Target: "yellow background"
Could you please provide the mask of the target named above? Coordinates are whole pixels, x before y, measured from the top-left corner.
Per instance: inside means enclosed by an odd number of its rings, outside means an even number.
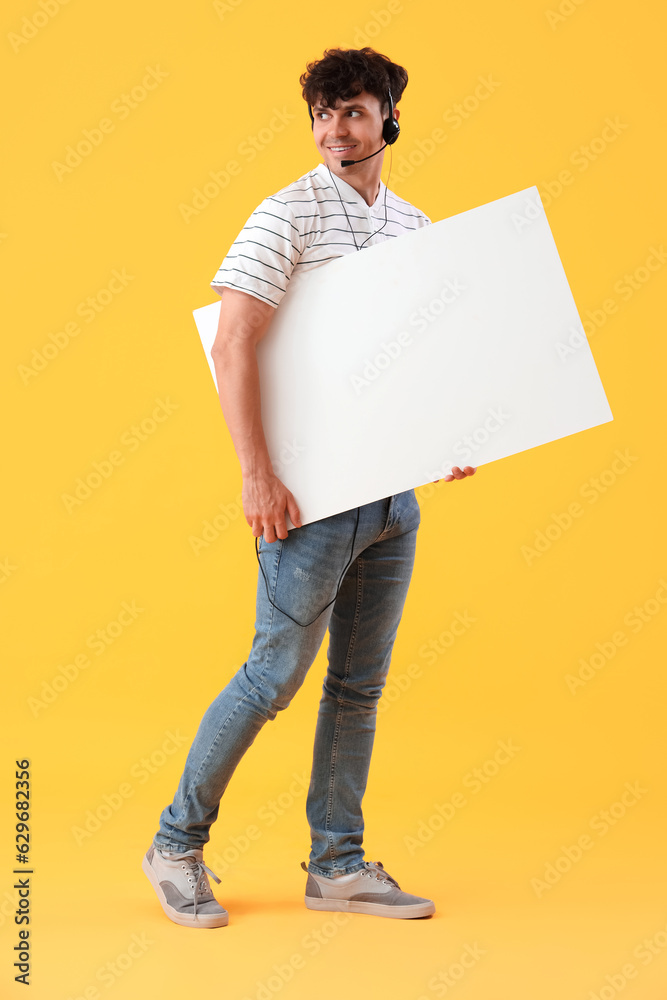
[[[184,5],[70,2],[43,16],[37,0],[5,5],[2,21],[5,156],[0,245],[8,291],[0,393],[4,406],[2,602],[8,695],[4,700],[0,845],[0,977],[4,996],[25,995],[13,979],[14,759],[30,757],[33,783],[32,998],[83,997],[337,998],[343,995],[423,1000],[453,994],[461,1000],[574,1000],[594,996],[664,1000],[667,980],[664,651],[667,556],[664,543],[664,269],[637,271],[667,237],[664,194],[664,16],[662,4],[581,1],[539,2],[440,4],[414,0],[365,6],[349,0],[316,6],[255,0]],[[229,927],[199,934],[167,921],[139,865],[170,799],[203,711],[246,658],[252,636],[257,569],[251,532],[238,507],[241,477],[190,311],[216,298],[207,284],[254,206],[319,163],[297,77],[326,47],[372,45],[409,70],[389,186],[437,220],[537,184],[581,318],[612,298],[618,307],[588,338],[615,420],[599,427],[480,468],[473,480],[418,491],[423,513],[415,569],[380,717],[365,807],[367,858],[382,861],[404,889],[436,899],[436,917],[422,922],[313,913],[302,904],[309,836],[298,778],[308,779],[326,643],[289,710],[264,729],[229,784],[205,859],[223,879],[216,893],[230,911]],[[188,223],[181,207],[233,158],[243,170]],[[60,180],[53,165],[106,117],[114,128]],[[63,496],[116,450],[124,460],[70,512]],[[85,642],[133,601],[143,610],[99,656]],[[621,630],[627,640],[573,693],[565,681]],[[76,309],[107,286],[114,270],[133,277],[90,323]],[[575,501],[584,513],[532,558],[524,550]],[[67,324],[78,320],[80,332],[27,381],[24,370]],[[432,662],[422,648],[447,630],[457,612],[476,621]],[[501,740],[520,748],[474,793],[468,774],[494,758]],[[91,661],[42,708],[34,706],[62,669],[87,650]],[[122,95],[139,86],[150,66],[166,75],[121,117]],[[226,507],[229,523],[197,554],[191,540]],[[161,399],[172,411],[139,441],[131,428],[150,418]],[[467,802],[447,823],[434,818],[457,791]],[[111,801],[98,830],[81,839],[86,816]],[[438,126],[447,137],[402,176]],[[473,108],[475,88],[490,75],[498,86]],[[568,865],[566,853],[586,834],[592,845]],[[642,789],[631,805],[615,807],[628,783]],[[623,125],[613,141],[599,143],[608,118]],[[278,108],[289,119],[281,131],[264,132]],[[597,815],[611,808],[619,815],[603,835]],[[267,141],[252,161],[246,143],[260,132]],[[623,472],[610,472],[617,450],[630,456]],[[454,127],[455,106],[467,101],[468,117]],[[584,170],[580,146],[597,150]],[[549,188],[569,169],[571,184]],[[636,270],[637,290],[621,292]],[[261,836],[242,840],[253,823]]]

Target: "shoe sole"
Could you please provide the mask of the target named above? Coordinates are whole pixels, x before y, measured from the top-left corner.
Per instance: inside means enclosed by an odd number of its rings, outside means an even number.
[[[159,901],[166,915],[174,922],[182,926],[201,928],[214,928],[228,925],[229,916],[226,911],[222,914],[204,914],[190,917],[179,912],[167,902],[155,872],[144,855],[141,867],[148,878],[155,891]]]
[[[305,896],[306,907],[313,910],[326,911],[349,912],[383,916],[393,918],[417,918],[432,915],[435,911],[435,904],[431,901],[418,904],[402,905],[393,905],[340,899]]]

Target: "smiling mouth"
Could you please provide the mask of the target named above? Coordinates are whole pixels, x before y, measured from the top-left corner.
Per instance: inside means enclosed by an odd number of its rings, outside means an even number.
[[[354,147],[354,143],[350,145],[342,146],[332,146],[326,147],[329,149],[337,152],[346,151]]]

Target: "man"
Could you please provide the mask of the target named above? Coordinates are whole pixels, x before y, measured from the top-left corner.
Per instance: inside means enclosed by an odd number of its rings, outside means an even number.
[[[404,892],[381,864],[364,861],[361,803],[366,787],[379,702],[411,577],[420,512],[413,489],[301,526],[297,499],[273,471],[262,427],[256,344],[267,334],[274,311],[292,278],[343,253],[350,253],[430,223],[429,217],[387,189],[381,180],[383,151],[398,135],[398,102],[407,84],[407,71],[371,49],[326,51],[300,78],[316,146],[324,162],[263,202],[253,211],[211,283],[222,296],[219,325],[213,351],[221,404],[242,470],[244,514],[255,538],[260,538],[255,634],[248,659],[205,712],[187,759],[174,800],[162,813],[158,831],[142,865],[167,915],[178,924],[202,927],[225,926],[229,916],[213,895],[206,874],[220,881],[203,862],[203,849],[218,813],[220,800],[238,763],[266,721],[290,705],[329,630],[328,665],[317,721],[311,778],[306,805],[312,840],[305,895],[307,907],[406,918],[427,916],[436,910],[431,900]],[[343,297],[321,303],[324,310],[341,310],[341,324],[346,321]],[[446,480],[466,478],[476,469],[455,467]],[[295,527],[286,531],[286,511]]]

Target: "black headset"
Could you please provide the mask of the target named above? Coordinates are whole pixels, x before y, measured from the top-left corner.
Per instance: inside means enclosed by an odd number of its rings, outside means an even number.
[[[382,134],[383,141],[388,145],[393,144],[399,136],[400,130],[400,126],[398,121],[393,116],[394,107],[393,100],[390,88],[388,88],[389,108],[389,116],[383,121]],[[308,110],[311,121],[311,129],[314,129],[314,118],[310,104],[308,104]]]

